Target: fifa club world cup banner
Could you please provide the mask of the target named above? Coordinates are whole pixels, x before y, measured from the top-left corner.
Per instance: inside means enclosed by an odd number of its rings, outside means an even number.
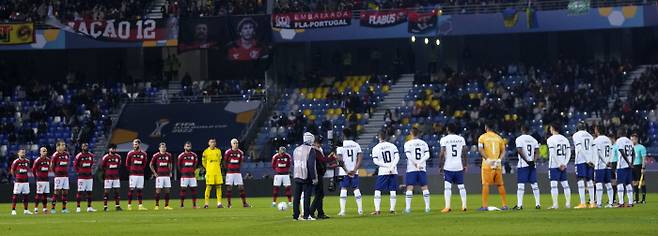
[[[409,23],[408,24],[408,32],[415,34],[423,34],[435,29],[437,25],[437,15],[435,11],[423,13],[419,12],[414,12],[410,11],[408,18]]]
[[[272,14],[272,27],[281,29],[304,29],[323,28],[347,26],[351,25],[352,13],[351,11],[333,11],[329,12],[316,12],[294,13],[288,13]]]
[[[360,25],[368,27],[387,27],[397,25],[403,23],[407,21],[407,10],[388,10],[386,11],[369,11],[361,13],[360,18]]]
[[[199,49],[211,49],[221,51],[229,61],[248,61],[268,58],[271,41],[272,29],[270,25],[270,19],[268,15],[251,15],[249,16],[234,16],[203,18],[190,18],[182,19],[180,23],[179,50],[181,52]]]
[[[140,138],[146,151],[157,150],[159,142],[166,142],[169,151],[176,152],[182,151],[183,146],[186,141],[191,141],[195,150],[202,150],[207,144],[209,138],[216,138],[219,147],[227,147],[231,138],[239,138],[242,132],[251,121],[260,105],[260,101],[233,101],[235,102],[213,103],[169,104],[127,104],[112,134],[111,143],[117,144],[120,152],[130,151],[132,139]]]
[[[30,44],[35,41],[35,31],[33,23],[2,23],[0,26],[0,45],[9,45]]]
[[[121,20],[102,20],[94,21],[90,20],[80,21],[73,21],[62,23],[52,20],[46,22],[48,24],[66,31],[76,33],[94,39],[94,40],[128,42],[162,40],[175,39],[177,32],[175,25],[171,25],[170,21],[162,19],[146,19],[142,20],[123,21]]]

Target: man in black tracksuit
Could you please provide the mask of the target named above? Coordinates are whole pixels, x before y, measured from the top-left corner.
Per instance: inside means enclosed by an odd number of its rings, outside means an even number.
[[[294,187],[293,210],[293,220],[315,220],[315,218],[310,217],[310,202],[314,187],[319,180],[316,168],[316,156],[319,152],[312,146],[314,142],[314,136],[308,132],[303,135],[304,143],[295,149],[293,153],[293,157],[294,163],[293,167]],[[304,199],[302,208],[304,212],[303,216],[300,216],[300,204],[302,192],[304,195]]]
[[[330,218],[324,213],[323,207],[324,189],[323,178],[322,178],[325,174],[327,169],[327,165],[331,160],[326,157],[323,153],[321,146],[322,140],[322,136],[317,136],[314,145],[316,153],[315,155],[316,159],[316,168],[318,175],[318,180],[317,184],[314,188],[314,197],[310,207],[310,213],[313,218],[315,218],[315,213],[317,210],[317,219],[326,219]]]

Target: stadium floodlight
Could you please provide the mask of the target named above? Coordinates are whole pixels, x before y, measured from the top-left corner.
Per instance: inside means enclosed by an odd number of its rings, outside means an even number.
[[[411,41],[413,44],[416,40],[416,39],[415,35],[412,35],[411,37]]]
[[[429,44],[429,38],[425,38],[424,42],[426,45]]]

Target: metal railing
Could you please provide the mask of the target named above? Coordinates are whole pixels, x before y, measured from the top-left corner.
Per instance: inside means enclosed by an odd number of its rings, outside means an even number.
[[[203,96],[204,95],[196,96],[187,96],[179,95],[163,99],[159,96],[146,97],[130,98],[125,98],[125,101],[129,103],[143,103],[166,104],[191,103],[212,103],[219,102],[240,101],[257,100],[261,100],[265,98],[265,94],[255,94],[251,95],[225,95]]]
[[[443,5],[439,3],[433,5],[429,5],[425,7],[413,8],[407,8],[405,9],[426,12],[437,9],[441,11],[441,14],[447,15],[470,14],[478,14],[499,13],[508,8],[514,8],[518,10],[524,10],[530,6],[536,11],[557,10],[562,10],[567,9],[571,0],[549,0],[543,1],[539,0],[531,1],[526,0],[509,3],[502,3],[488,4],[484,5],[479,3],[459,5]],[[656,0],[590,0],[590,8],[629,6],[637,6],[651,4],[656,4]],[[361,12],[374,11],[368,9],[356,9],[352,11],[354,18],[360,18]],[[397,9],[381,9],[378,11],[395,10]]]

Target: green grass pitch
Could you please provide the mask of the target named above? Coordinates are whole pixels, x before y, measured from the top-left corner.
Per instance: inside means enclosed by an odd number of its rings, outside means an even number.
[[[414,195],[412,214],[403,214],[404,195],[399,194],[397,204],[398,215],[390,215],[384,212],[382,216],[357,216],[355,202],[353,196],[348,196],[347,217],[335,217],[338,210],[338,197],[329,197],[325,199],[325,208],[331,219],[311,222],[307,221],[294,222],[291,217],[291,208],[284,212],[271,208],[271,198],[251,198],[247,200],[254,206],[248,209],[241,208],[223,209],[180,209],[176,208],[172,211],[152,210],[154,201],[146,201],[145,205],[150,211],[137,211],[82,213],[24,216],[20,209],[17,216],[10,216],[10,204],[0,204],[0,235],[127,235],[306,235],[435,235],[447,233],[449,235],[546,235],[567,234],[572,235],[590,233],[590,235],[609,235],[622,233],[626,235],[656,235],[656,223],[658,223],[658,194],[650,194],[648,203],[631,208],[617,209],[564,209],[564,196],[560,196],[560,210],[535,210],[533,197],[527,194],[523,203],[531,208],[520,211],[492,212],[479,212],[475,210],[481,205],[480,195],[469,195],[468,202],[469,212],[454,211],[447,214],[440,213],[444,203],[442,195],[432,195],[432,213],[423,213],[423,198],[418,194]],[[364,210],[369,214],[373,209],[372,196],[364,196]],[[542,205],[545,209],[550,206],[550,195],[542,195]],[[491,205],[500,206],[500,198],[494,194],[490,199]],[[452,204],[454,209],[461,204],[458,195],[453,194]],[[388,195],[383,195],[382,200],[382,209],[389,209]],[[516,204],[516,195],[511,193],[508,197],[511,206]],[[577,204],[577,194],[573,194],[572,206]],[[95,202],[93,207],[102,209],[102,202]],[[69,202],[69,209],[75,211],[75,202]],[[179,200],[173,199],[172,205],[177,207]],[[186,203],[189,207],[192,202],[188,199]],[[126,201],[122,201],[125,210]],[[238,204],[240,199],[234,199]]]

